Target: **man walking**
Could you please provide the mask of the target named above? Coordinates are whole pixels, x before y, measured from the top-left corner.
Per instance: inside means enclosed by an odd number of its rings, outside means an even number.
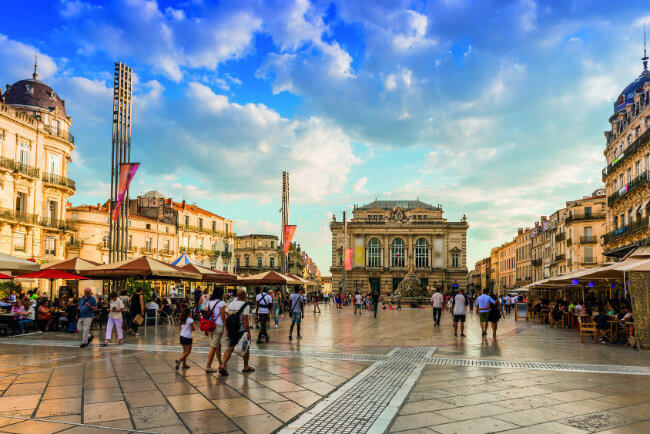
[[[487,288],[483,290],[483,294],[478,297],[476,301],[476,304],[479,315],[481,329],[482,331],[482,336],[486,336],[489,316],[490,306],[491,304],[495,304],[495,300],[491,298],[488,294],[488,290]]]
[[[273,302],[271,297],[268,294],[268,287],[262,287],[261,293],[256,295],[257,310],[260,322],[260,329],[257,340],[257,344],[261,344],[263,336],[265,338],[265,342],[269,342],[269,337],[267,331],[267,326],[269,319],[270,308]]]
[[[357,292],[354,298],[355,298],[354,314],[356,315],[357,314],[357,310],[359,310],[359,315],[361,315],[363,309],[362,304],[363,302],[363,298],[358,289]]]
[[[303,311],[303,306],[304,300],[302,296],[299,292],[299,287],[295,285],[294,293],[290,295],[290,311],[292,322],[290,327],[289,340],[291,340],[294,327],[297,323],[297,338],[301,340],[301,322]]]
[[[220,376],[225,376],[229,375],[226,367],[229,360],[235,347],[245,333],[249,341],[251,339],[250,326],[250,321],[249,316],[251,311],[250,307],[246,301],[247,294],[245,289],[239,289],[237,292],[237,298],[231,302],[226,308],[227,318],[235,314],[239,317],[237,322],[232,321],[234,329],[228,328],[228,347],[223,355],[223,361],[219,369]],[[249,366],[250,348],[249,344],[242,356],[244,364],[243,373],[256,371],[250,364]],[[226,318],[226,326],[230,322]]]
[[[371,295],[372,305],[374,317],[375,318],[377,317],[378,307],[379,300],[380,296],[378,291],[373,291]]]
[[[431,301],[433,309],[433,320],[435,326],[440,326],[440,322],[443,302],[444,298],[442,294],[436,288],[432,296]]]
[[[460,323],[460,336],[465,338],[464,331],[464,327],[466,316],[466,307],[467,301],[462,289],[453,297],[452,307],[453,311],[453,319],[454,335],[457,336],[458,328],[458,323]]]
[[[97,301],[92,295],[91,288],[84,288],[84,295],[79,302],[79,317],[77,326],[80,333],[81,341],[80,347],[85,349],[94,337],[90,334],[90,329],[97,306]]]

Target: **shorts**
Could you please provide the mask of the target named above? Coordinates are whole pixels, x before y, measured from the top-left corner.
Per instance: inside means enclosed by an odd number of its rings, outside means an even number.
[[[225,328],[221,325],[216,325],[216,327],[214,331],[209,333],[210,339],[211,337],[211,342],[210,346],[214,348],[220,347],[221,345],[221,340],[223,335],[224,329]]]
[[[301,323],[302,313],[300,312],[292,312],[291,315],[292,323],[296,323],[300,324]]]
[[[181,336],[180,337],[180,344],[183,345],[192,345],[193,341],[193,338],[188,338]]]
[[[464,323],[466,318],[466,315],[464,314],[460,315],[454,315],[453,318],[453,322],[459,322]]]
[[[479,316],[480,322],[488,322],[489,316],[489,312],[479,312]]]
[[[229,346],[234,348],[241,338],[246,332],[244,331],[240,331],[238,332],[232,336],[228,335]]]

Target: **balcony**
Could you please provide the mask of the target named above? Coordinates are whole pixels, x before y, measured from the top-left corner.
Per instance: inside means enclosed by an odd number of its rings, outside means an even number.
[[[572,239],[570,238],[569,237],[566,241],[566,245],[569,246],[573,245],[572,244]]]
[[[49,124],[44,126],[44,131],[48,134],[62,139],[72,143],[73,145],[75,141],[75,140],[73,135],[66,131],[64,131],[60,129],[56,129],[52,128]]]
[[[42,180],[46,183],[65,187],[74,190],[76,189],[75,182],[68,178],[58,175],[50,173],[42,173]]]
[[[20,173],[26,176],[34,178],[38,178],[39,176],[40,170],[27,164],[22,163],[5,157],[0,157],[0,167],[11,170],[16,173]]]
[[[596,262],[594,258],[585,258],[581,264],[582,265],[587,265],[585,266],[594,265],[596,264]]]
[[[57,219],[47,218],[45,217],[40,219],[40,225],[49,228],[61,230],[69,230],[70,228],[69,224],[66,221]]]
[[[74,240],[74,241],[71,240],[66,243],[66,247],[70,249],[80,249],[84,245],[83,241]]]
[[[569,215],[565,220],[565,224],[570,224],[574,222],[580,221],[599,220],[605,219],[605,213],[590,213],[592,214],[573,215]]]
[[[567,233],[563,232],[558,234],[555,236],[555,241],[558,242],[564,241],[566,238],[566,234]]]
[[[597,243],[597,241],[596,236],[581,236],[580,239],[580,243],[583,244],[593,244]]]
[[[12,209],[4,208],[0,208],[0,218],[8,220],[30,224],[38,224],[38,215],[32,214]]]
[[[541,266],[542,264],[542,259],[540,258],[536,258],[538,259],[532,259],[531,261],[531,265],[534,266]]]
[[[56,256],[56,250],[54,249],[46,249],[48,248],[44,249],[44,252],[46,256]]]
[[[558,262],[562,261],[566,259],[566,255],[564,254],[558,254],[560,255],[556,255],[555,261]]]
[[[650,141],[650,129],[648,129],[635,140],[625,149],[624,149],[622,154],[606,167],[603,171],[604,174],[610,174],[624,162],[630,157],[634,155],[637,150],[646,144]]]
[[[604,243],[608,244],[616,240],[648,229],[648,217],[643,217],[632,223],[628,225],[609,232],[604,235]]]
[[[150,247],[146,247],[146,246],[140,249],[140,251],[141,253],[146,254],[155,254],[157,251],[157,249]]]
[[[216,230],[212,230],[211,228],[201,227],[192,225],[178,224],[178,228],[183,230],[188,231],[203,233],[221,236],[227,238],[234,237],[237,235],[233,232],[228,232]]]
[[[608,207],[613,205],[626,195],[636,190],[640,187],[646,184],[650,179],[650,171],[645,171],[640,174],[628,184],[619,190],[608,197]]]

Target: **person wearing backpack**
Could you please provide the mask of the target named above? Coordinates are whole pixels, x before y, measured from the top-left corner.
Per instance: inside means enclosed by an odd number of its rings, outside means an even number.
[[[220,286],[215,287],[207,304],[207,311],[210,315],[210,321],[209,328],[212,328],[212,324],[214,324],[213,330],[205,333],[211,338],[210,348],[205,373],[212,373],[217,371],[211,368],[215,353],[220,367],[222,363],[221,350],[221,341],[224,330],[224,323],[226,304],[222,299],[223,298],[224,288]],[[203,318],[201,322],[203,324]]]
[[[257,310],[260,322],[260,330],[258,334],[257,343],[258,345],[262,343],[262,338],[265,337],[265,342],[269,342],[269,337],[267,331],[267,325],[268,325],[270,309],[272,305],[272,298],[268,294],[268,287],[262,287],[261,293],[257,294],[256,298]]]
[[[300,288],[296,285],[294,289],[294,293],[290,295],[289,299],[290,301],[290,313],[292,321],[290,328],[289,339],[291,341],[294,327],[297,323],[297,338],[301,340],[301,335],[300,331],[301,327],[301,321],[303,313],[303,309],[304,299],[300,292]]]
[[[226,308],[226,317],[225,328],[228,335],[228,347],[223,355],[223,360],[219,370],[220,376],[227,376],[228,374],[226,367],[229,360],[235,347],[242,337],[246,334],[249,341],[251,338],[249,318],[250,314],[250,307],[246,300],[247,293],[245,289],[240,289],[237,293],[237,298],[230,303]],[[244,367],[243,372],[254,372],[255,370],[249,363],[249,359],[250,353],[248,348],[243,355]]]

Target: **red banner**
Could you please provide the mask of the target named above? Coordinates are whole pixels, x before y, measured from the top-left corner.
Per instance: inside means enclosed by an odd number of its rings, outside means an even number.
[[[129,186],[135,174],[139,167],[140,163],[125,163],[120,165],[120,169],[118,189],[118,195],[117,202],[113,210],[112,219],[113,221],[117,220],[119,212],[120,206],[125,196]],[[128,207],[128,203],[126,206]]]
[[[352,270],[353,249],[349,248],[347,248],[346,250],[345,248],[344,262],[345,270],[348,271]]]
[[[291,242],[297,227],[296,225],[286,225],[285,227],[284,248],[284,255],[286,256],[288,253]]]

